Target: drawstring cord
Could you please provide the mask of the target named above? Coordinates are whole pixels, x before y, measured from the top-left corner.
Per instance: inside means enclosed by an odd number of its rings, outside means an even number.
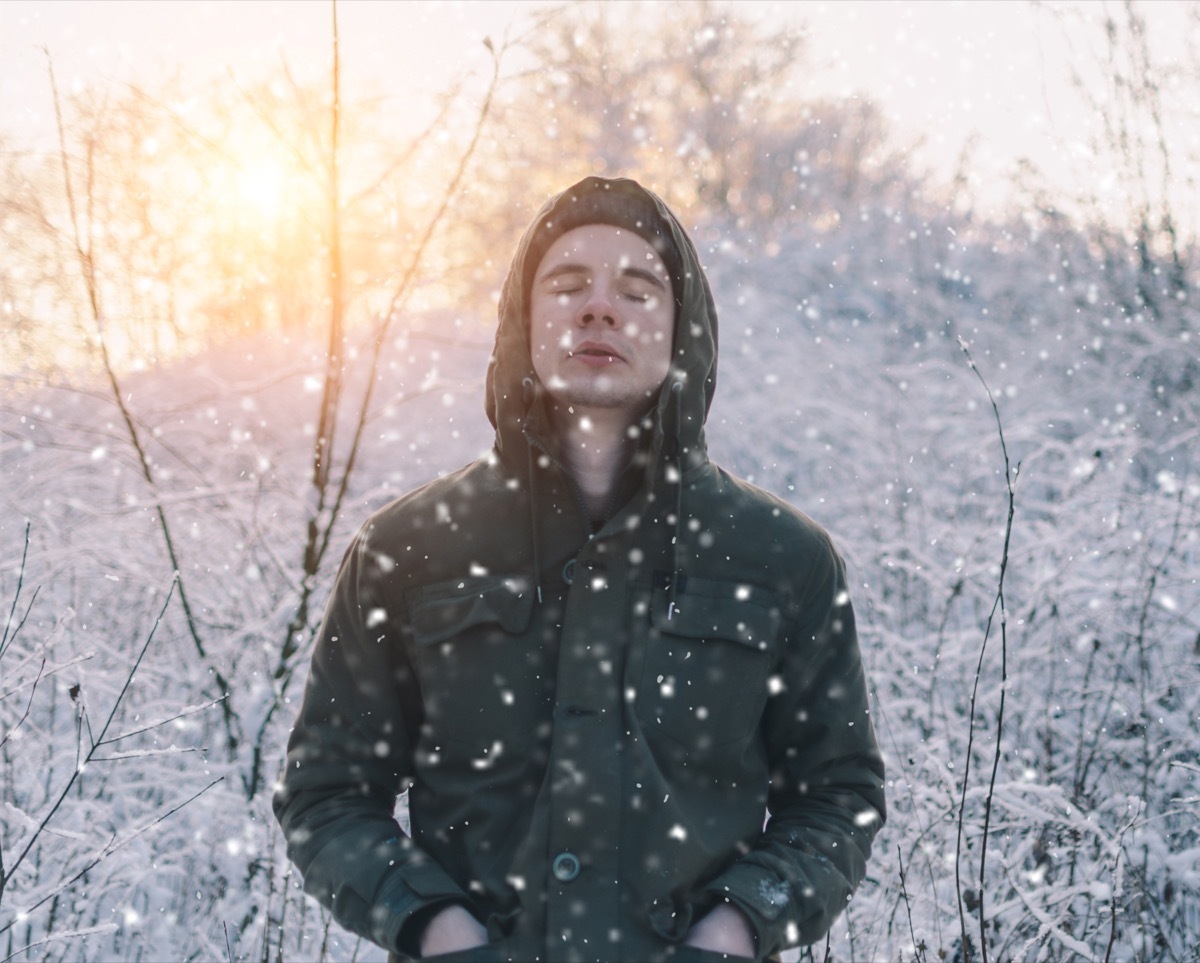
[[[683,577],[681,568],[683,525],[684,454],[680,442],[682,411],[682,382],[675,382],[671,385],[667,413],[669,425],[664,425],[664,447],[669,442],[668,458],[673,456],[676,476],[674,536],[672,550],[672,572],[668,589],[667,619],[672,619],[679,610],[678,599],[679,588]],[[543,602],[541,578],[540,545],[536,499],[536,466],[534,446],[526,436],[526,445],[528,481],[529,523],[532,546],[534,592],[538,604]],[[532,378],[526,376],[523,380],[523,431],[527,426],[529,417],[534,403],[536,391]]]
[[[683,531],[683,479],[684,475],[683,454],[680,443],[680,433],[682,382],[675,381],[670,387],[671,440],[676,469],[675,528],[673,543],[673,568],[668,593],[667,617],[670,621],[679,609],[677,602],[679,583],[682,577],[680,560]]]
[[[532,545],[533,569],[533,581],[536,599],[539,604],[543,602],[541,579],[540,551],[535,490],[535,463],[534,448],[526,437],[528,484],[529,521]],[[526,426],[532,409],[535,395],[535,388],[533,380],[527,376],[522,381],[523,397],[523,431]]]

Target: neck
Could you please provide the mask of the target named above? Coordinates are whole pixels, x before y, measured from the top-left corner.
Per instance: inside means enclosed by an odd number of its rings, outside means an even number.
[[[578,486],[583,502],[583,507],[590,521],[596,522],[602,520],[619,475],[628,462],[635,443],[629,436],[630,421],[626,412],[614,409],[586,409],[564,406],[554,408],[551,416],[565,466]]]

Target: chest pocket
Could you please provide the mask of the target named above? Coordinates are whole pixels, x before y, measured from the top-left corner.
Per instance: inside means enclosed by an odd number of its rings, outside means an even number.
[[[414,644],[413,657],[420,683],[425,717],[424,734],[437,745],[450,741],[470,747],[471,757],[486,766],[489,756],[505,750],[507,742],[536,728],[550,714],[550,687],[552,676],[545,654],[530,632],[534,598],[526,580],[489,577],[455,579],[414,590],[407,596]]]
[[[672,603],[665,577],[657,578],[652,597],[650,630],[636,710],[649,735],[664,734],[694,753],[745,739],[756,730],[766,701],[769,675],[774,664],[782,616],[770,592],[752,585],[690,577],[682,580]]]

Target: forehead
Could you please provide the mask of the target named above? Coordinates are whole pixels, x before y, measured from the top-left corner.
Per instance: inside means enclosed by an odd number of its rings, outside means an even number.
[[[633,231],[606,224],[583,225],[565,232],[552,243],[543,256],[535,272],[538,276],[560,264],[574,264],[593,270],[617,270],[632,266],[651,270],[658,274],[666,273],[662,261],[652,245]]]

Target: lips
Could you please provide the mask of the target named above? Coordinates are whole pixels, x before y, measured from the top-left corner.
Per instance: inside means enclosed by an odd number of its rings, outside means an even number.
[[[608,363],[625,360],[624,356],[612,346],[602,342],[590,341],[585,341],[568,350],[567,355],[571,358],[594,364],[599,363]]]

